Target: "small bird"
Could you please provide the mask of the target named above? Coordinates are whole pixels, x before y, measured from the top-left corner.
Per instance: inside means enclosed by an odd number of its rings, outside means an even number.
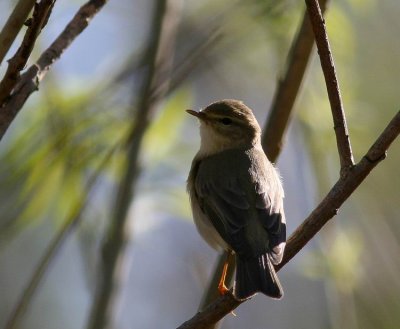
[[[187,110],[188,113],[198,118],[200,123],[201,146],[192,163],[187,183],[194,220],[200,234],[208,244],[217,249],[223,249],[236,255],[236,274],[233,292],[235,297],[240,300],[246,300],[258,292],[277,299],[283,297],[283,291],[273,265],[279,264],[282,259],[286,242],[286,223],[283,206],[284,193],[278,172],[266,157],[261,145],[261,129],[251,110],[240,101],[228,99],[214,102],[201,111]],[[218,289],[221,294],[225,294],[228,290],[224,284],[228,261],[226,261]]]

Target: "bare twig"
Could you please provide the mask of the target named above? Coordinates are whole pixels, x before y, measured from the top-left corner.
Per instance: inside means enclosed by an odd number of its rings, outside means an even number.
[[[33,7],[36,2],[35,0],[19,0],[0,33],[0,66],[12,44],[17,36]]]
[[[354,165],[354,161],[350,141],[343,107],[340,93],[339,84],[336,74],[327,34],[324,20],[317,0],[306,0],[307,8],[314,33],[323,72],[326,84],[334,122],[334,126],[341,168],[340,175],[345,175],[350,168]]]
[[[150,65],[139,103],[137,107],[137,111],[127,145],[127,155],[124,172],[121,178],[111,222],[103,246],[103,257],[101,266],[100,279],[97,286],[87,328],[92,329],[109,328],[114,308],[115,300],[118,293],[119,275],[124,257],[125,246],[127,238],[128,226],[127,218],[129,207],[134,195],[134,188],[139,170],[139,157],[143,136],[150,124],[160,102],[167,93],[170,73],[172,64],[178,19],[180,15],[182,4],[181,0],[159,0],[155,9],[156,13],[151,41],[151,53]]]
[[[90,0],[81,7],[73,18],[68,24],[63,31],[44,53],[40,57],[37,62],[28,69],[21,77],[20,81],[15,87],[10,97],[0,111],[0,139],[3,137],[9,126],[25,103],[27,99],[33,92],[37,90],[41,81],[45,76],[51,67],[60,57],[68,47],[82,32],[89,24],[91,20],[101,9],[108,0]]]
[[[290,52],[288,56],[286,71],[284,77],[279,83],[275,93],[267,121],[264,128],[264,132],[262,138],[262,145],[270,161],[275,162],[281,152],[284,138],[293,110],[294,103],[300,88],[311,54],[314,43],[314,37],[307,12],[305,11],[299,31],[295,39],[293,40]],[[224,262],[226,258],[226,253],[223,253],[219,258],[212,278],[209,283],[206,294],[201,304],[203,308],[218,297],[217,286]],[[230,262],[228,269],[228,274],[226,282],[231,282],[233,277],[234,267]],[[324,12],[329,0],[321,0],[321,10]]]
[[[50,15],[55,2],[55,0],[42,0],[41,2],[35,4],[32,18],[30,20],[29,26],[26,32],[21,45],[14,56],[9,60],[7,70],[4,77],[0,83],[0,107],[10,95],[13,89],[19,80],[21,71],[23,70],[30,56],[38,36],[43,28],[46,24]]]
[[[296,230],[288,240],[283,261],[276,269],[279,270],[297,254],[314,236],[326,223],[330,219],[335,215],[340,207],[363,181],[378,163],[385,158],[387,150],[400,133],[400,110],[385,129],[360,162],[351,168],[346,176],[341,176],[337,182],[332,188],[327,195],[315,209]],[[219,298],[204,309],[196,314],[193,318],[182,324],[178,329],[194,329],[206,328],[218,321],[235,309],[242,302],[237,301],[231,293]]]
[[[263,130],[262,141],[263,148],[268,158],[272,162],[276,162],[282,148],[284,138],[293,110],[294,103],[298,94],[311,54],[314,43],[314,36],[307,12],[305,12],[299,31],[292,45],[288,58],[286,71],[283,79],[279,81],[278,87],[274,95],[273,100],[265,126]],[[320,0],[322,14],[325,10],[328,2],[328,0]]]
[[[92,191],[102,173],[109,162],[115,151],[121,144],[120,140],[107,153],[94,172],[88,179],[82,196],[77,203],[71,210],[58,233],[53,239],[42,256],[22,294],[15,305],[5,325],[4,329],[12,329],[17,328],[19,322],[31,301],[50,265],[66,240],[75,227],[81,222],[83,213],[89,200]]]

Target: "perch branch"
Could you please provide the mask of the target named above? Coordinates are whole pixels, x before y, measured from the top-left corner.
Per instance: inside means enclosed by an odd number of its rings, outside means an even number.
[[[394,117],[379,137],[359,163],[352,167],[345,176],[341,176],[337,182],[321,202],[288,239],[283,261],[276,269],[279,270],[296,255],[337,212],[340,207],[362,182],[379,162],[385,158],[387,150],[400,133],[400,110]],[[209,305],[203,310],[199,312],[192,318],[181,325],[177,329],[194,329],[207,328],[215,323],[231,312],[243,302],[235,300],[233,295],[230,293],[219,298]]]
[[[37,62],[28,69],[21,77],[7,101],[0,110],[0,140],[4,135],[12,122],[23,106],[30,95],[39,88],[40,83],[54,63],[60,58],[63,53],[70,45],[83,31],[89,24],[91,20],[100,10],[106,4],[107,0],[90,0],[80,8],[73,18],[68,24],[63,31],[39,58]]]
[[[3,61],[12,44],[13,43],[24,24],[36,2],[35,0],[19,0],[0,33],[0,66]]]
[[[305,0],[307,8],[314,33],[323,72],[325,80],[334,123],[334,127],[340,161],[341,170],[340,171],[341,175],[345,175],[350,168],[354,165],[354,161],[346,121],[344,109],[341,98],[338,79],[335,71],[335,67],[326,30],[325,23],[317,0]]]
[[[21,71],[23,70],[30,56],[36,41],[41,31],[46,24],[50,15],[55,2],[55,0],[43,0],[39,3],[35,3],[34,10],[32,17],[29,21],[28,27],[21,44],[14,56],[8,61],[8,66],[4,77],[0,83],[0,106],[4,103],[11,93],[13,89],[19,80]]]

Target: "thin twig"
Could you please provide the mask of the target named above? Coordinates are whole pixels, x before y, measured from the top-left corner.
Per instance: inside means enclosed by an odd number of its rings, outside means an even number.
[[[7,70],[4,77],[0,83],[0,107],[10,95],[13,89],[19,80],[20,76],[20,72],[24,69],[38,37],[41,31],[46,24],[50,15],[55,2],[55,0],[42,0],[41,2],[35,4],[32,18],[30,20],[29,26],[25,34],[21,45],[15,54],[8,62]]]
[[[262,144],[268,158],[272,162],[276,162],[282,149],[284,137],[289,124],[295,100],[299,91],[311,54],[314,43],[314,37],[307,12],[305,12],[297,35],[293,41],[288,57],[286,71],[284,77],[278,84],[264,129],[262,137]],[[201,304],[201,308],[203,308],[218,297],[217,286],[224,262],[226,258],[226,253],[223,253],[219,258],[212,278],[209,283],[206,293]],[[228,269],[228,273],[226,282],[232,282],[234,267],[230,262]],[[321,8],[324,12],[329,0],[321,0]]]
[[[293,41],[288,57],[286,71],[283,79],[279,81],[278,87],[274,95],[271,107],[263,130],[262,141],[263,148],[268,158],[272,162],[276,162],[282,148],[286,131],[288,127],[296,98],[299,92],[310,57],[314,43],[314,36],[307,11],[305,12],[302,21],[297,37]],[[320,0],[322,14],[325,10],[328,2],[328,0]]]
[[[37,0],[19,0],[0,33],[0,66],[3,61],[12,44],[16,38],[19,32],[23,26],[28,16],[35,4]]]
[[[50,243],[41,258],[23,292],[14,307],[5,325],[4,329],[12,329],[17,328],[18,324],[27,308],[31,302],[34,295],[48,270],[50,265],[66,240],[75,227],[81,222],[83,213],[88,203],[92,191],[102,173],[112,157],[115,151],[121,144],[120,140],[109,150],[95,170],[88,179],[82,196],[68,214],[60,230]]]
[[[177,26],[180,16],[182,4],[181,0],[159,0],[155,10],[156,15],[154,21],[151,41],[151,57],[148,71],[134,121],[127,145],[127,156],[125,166],[125,171],[122,175],[109,228],[106,235],[102,250],[103,256],[100,272],[100,279],[97,286],[87,328],[92,329],[108,328],[112,322],[115,300],[119,292],[119,284],[121,265],[125,261],[124,253],[129,229],[128,216],[128,210],[134,196],[134,189],[139,170],[139,157],[143,137],[153,118],[160,102],[165,96],[168,90],[168,85],[174,50]]]
[[[279,270],[295,256],[336,213],[340,207],[364,180],[376,165],[385,158],[387,150],[400,133],[400,110],[384,130],[359,163],[352,167],[345,176],[341,176],[337,182],[321,202],[288,239],[284,257],[281,264],[275,268]],[[178,329],[195,329],[206,328],[212,325],[234,310],[238,306],[243,302],[235,300],[233,295],[230,293],[219,298],[197,314],[192,318],[181,325]]]
[[[325,79],[330,104],[333,117],[335,133],[340,161],[341,170],[340,171],[341,175],[345,175],[350,168],[354,165],[354,161],[349,137],[344,110],[341,98],[338,79],[335,71],[335,67],[330,48],[328,37],[326,31],[325,23],[317,0],[306,0],[307,8],[314,33],[322,68]]]
[[[38,89],[40,83],[54,63],[60,58],[63,53],[70,45],[85,29],[89,24],[91,20],[102,8],[106,4],[107,0],[90,0],[80,8],[76,14],[63,31],[49,47],[40,57],[37,62],[28,69],[21,77],[19,82],[15,87],[10,97],[5,105],[0,110],[0,141],[6,132],[9,126],[21,109],[30,95]]]

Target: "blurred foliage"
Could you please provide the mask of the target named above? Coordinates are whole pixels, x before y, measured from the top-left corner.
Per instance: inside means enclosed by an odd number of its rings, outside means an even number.
[[[325,242],[322,246],[323,252],[317,252],[310,253],[306,259],[305,273],[311,277],[321,280],[328,278],[332,281],[341,294],[352,294],[359,286],[362,273],[361,268],[361,258],[364,245],[363,239],[360,233],[356,229],[351,230],[338,230],[336,234],[330,230],[329,234],[322,233],[329,242]]]
[[[164,105],[157,118],[153,122],[151,126],[146,133],[143,147],[146,151],[145,155],[146,157],[146,164],[153,165],[162,160],[169,160],[168,154],[175,143],[176,145],[184,118],[184,110],[186,105],[191,103],[190,98],[190,92],[187,90],[178,90],[178,92],[169,99],[167,101]]]
[[[57,221],[63,218],[68,210],[75,204],[82,194],[88,192],[83,189],[85,178],[112,145],[120,139],[119,134],[123,134],[126,129],[126,122],[115,119],[115,106],[109,108],[106,101],[94,97],[99,91],[95,89],[83,89],[66,93],[47,84],[45,96],[35,103],[35,107],[22,116],[23,124],[14,131],[8,143],[1,146],[0,184],[4,187],[1,192],[4,196],[1,203],[1,210],[3,215],[1,219],[1,233],[3,238],[12,236],[12,232],[22,228],[27,224],[33,224],[38,220],[46,218],[52,218]]]

